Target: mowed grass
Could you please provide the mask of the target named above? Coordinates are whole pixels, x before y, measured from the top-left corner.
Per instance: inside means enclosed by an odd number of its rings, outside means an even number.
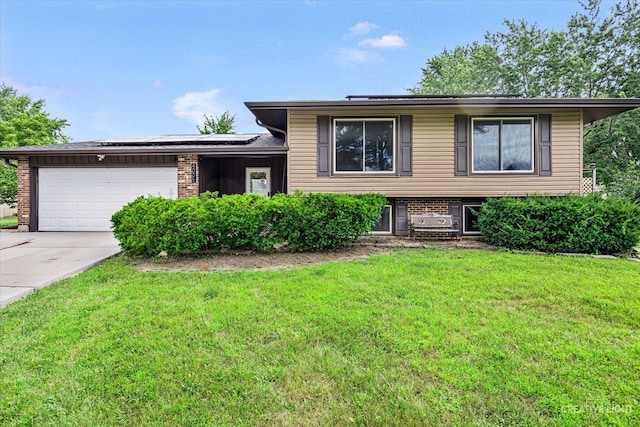
[[[16,227],[18,224],[17,214],[12,216],[0,217],[0,228],[11,227]]]
[[[259,272],[184,273],[136,272],[128,259],[121,257],[41,291],[0,310],[0,425],[393,425],[640,425],[640,264],[622,260],[526,255],[484,251],[412,250],[362,260],[338,262],[297,269]]]

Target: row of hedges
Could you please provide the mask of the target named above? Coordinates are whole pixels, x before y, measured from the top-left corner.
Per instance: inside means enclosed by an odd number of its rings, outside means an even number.
[[[163,251],[171,256],[195,252],[203,249],[218,250],[225,248],[268,251],[279,245],[287,244],[295,251],[335,248],[341,245],[354,242],[361,234],[370,230],[381,215],[387,199],[379,194],[352,195],[338,194],[303,194],[299,192],[293,195],[279,194],[270,199],[252,194],[218,196],[214,193],[205,193],[198,197],[177,200],[158,197],[139,197],[114,214],[112,218],[114,233],[124,250],[143,256],[154,256]]]
[[[640,206],[627,199],[613,197],[603,198],[595,194],[587,197],[573,195],[557,197],[545,196],[531,196],[524,198],[507,197],[491,199],[484,203],[478,217],[478,223],[484,240],[493,245],[512,249],[554,252],[602,254],[625,253],[631,251],[640,241]]]

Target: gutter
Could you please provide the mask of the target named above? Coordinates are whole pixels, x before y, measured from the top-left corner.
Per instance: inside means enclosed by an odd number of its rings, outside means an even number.
[[[410,107],[421,106],[432,107],[453,106],[478,107],[495,106],[555,108],[636,108],[640,107],[640,98],[514,98],[400,98],[394,98],[387,96],[363,100],[360,95],[353,95],[353,100],[296,101],[284,101],[244,102],[249,109],[300,108],[335,108],[352,106],[385,107]]]
[[[287,136],[287,132],[284,130],[271,126],[262,123],[257,117],[255,121],[257,125],[267,129],[268,130],[272,131],[277,132],[283,135],[286,142]]]
[[[0,150],[0,157],[5,157],[10,159],[14,159],[21,155],[28,156],[50,156],[55,155],[72,156],[95,155],[178,155],[186,153],[204,155],[223,155],[282,154],[289,150],[286,146],[267,146],[246,148],[246,146],[208,147],[199,146],[157,147],[87,147],[75,148],[69,147],[71,144],[66,144],[68,148],[59,150],[50,149],[44,150]]]

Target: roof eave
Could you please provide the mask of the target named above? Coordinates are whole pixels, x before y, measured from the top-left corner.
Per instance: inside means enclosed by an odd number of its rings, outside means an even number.
[[[358,106],[363,107],[417,107],[463,106],[467,107],[504,106],[527,108],[533,106],[544,108],[572,107],[585,108],[596,107],[600,108],[607,107],[621,107],[636,108],[640,107],[640,98],[527,98],[441,98],[413,99],[382,99],[360,100],[332,100],[312,101],[308,100],[296,101],[279,101],[245,102],[245,106],[251,110],[269,109],[308,108],[328,108]]]
[[[569,108],[581,109],[583,111],[584,123],[589,123],[631,110],[640,107],[640,98],[632,98],[524,98],[430,98],[382,99],[375,98],[363,100],[359,99],[343,100],[308,101],[283,101],[245,102],[246,106],[257,118],[265,117],[265,111],[272,111],[279,110],[283,112],[290,109],[311,109],[362,108],[377,109],[398,108],[402,109],[415,108],[438,108],[447,107],[470,108],[504,107],[513,108],[542,108],[546,109]]]
[[[175,155],[181,154],[212,155],[228,156],[233,155],[279,155],[284,154],[288,151],[288,147],[253,147],[249,149],[240,149],[237,147],[220,147],[210,148],[194,147],[166,148],[152,147],[155,149],[143,148],[128,148],[99,146],[101,147],[91,147],[76,149],[53,149],[41,150],[25,149],[26,147],[21,147],[14,149],[8,149],[0,150],[0,158],[15,159],[19,156],[48,156],[57,155],[67,156],[100,155]]]

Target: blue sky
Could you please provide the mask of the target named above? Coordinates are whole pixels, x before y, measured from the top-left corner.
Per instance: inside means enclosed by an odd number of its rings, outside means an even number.
[[[2,0],[0,4],[0,80],[20,92],[46,101],[46,110],[53,116],[65,119],[71,124],[65,131],[75,142],[123,136],[196,133],[204,113],[218,115],[227,110],[236,115],[237,132],[261,131],[242,102],[319,99],[341,99],[350,94],[398,94],[417,84],[426,60],[444,49],[483,40],[484,33],[504,30],[503,19],[524,19],[546,29],[562,29],[570,17],[580,9],[577,0],[499,1],[236,1],[24,1]],[[614,2],[604,2],[603,11],[608,11]]]

